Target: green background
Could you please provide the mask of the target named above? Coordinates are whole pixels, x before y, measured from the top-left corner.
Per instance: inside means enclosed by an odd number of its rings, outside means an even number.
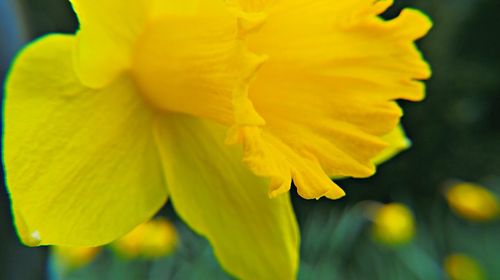
[[[462,180],[480,183],[496,193],[500,194],[500,15],[500,0],[433,0],[405,1],[401,0],[384,15],[389,18],[396,16],[402,7],[410,6],[420,8],[433,19],[435,26],[429,35],[418,43],[433,69],[433,76],[427,83],[427,98],[421,103],[400,102],[406,114],[402,120],[414,147],[381,166],[375,176],[360,180],[344,180],[340,183],[347,191],[347,197],[339,201],[307,201],[294,196],[293,201],[302,232],[301,279],[445,279],[442,269],[442,261],[447,254],[458,251],[466,253],[477,259],[490,279],[500,279],[500,226],[498,221],[484,224],[476,224],[459,219],[450,212],[442,194],[443,189],[450,180]],[[168,205],[161,213],[174,221],[181,235],[181,245],[174,255],[151,262],[144,261],[122,262],[107,251],[89,266],[68,276],[72,279],[223,279],[227,277],[218,266],[206,241],[190,232]],[[50,32],[75,32],[77,24],[68,2],[64,0],[0,0],[0,73],[3,78],[14,51],[29,40]],[[44,279],[55,274],[49,260],[47,248],[26,248],[19,244],[12,225],[7,192],[2,184],[0,206],[0,279]],[[417,235],[414,242],[401,248],[388,248],[374,243],[369,237],[369,224],[361,215],[358,201],[373,200],[383,202],[403,202],[412,208],[417,220]]]

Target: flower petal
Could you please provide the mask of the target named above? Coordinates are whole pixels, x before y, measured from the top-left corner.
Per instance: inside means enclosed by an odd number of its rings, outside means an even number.
[[[390,145],[385,149],[373,159],[373,162],[378,165],[388,160],[396,155],[402,151],[409,148],[412,143],[407,137],[403,128],[401,124],[394,129],[390,132],[381,138]]]
[[[115,78],[123,71],[129,67],[131,62],[131,53],[137,37],[143,29],[149,14],[149,9],[151,0],[138,0],[128,4],[118,0],[109,0],[105,1],[93,0],[70,0],[77,15],[80,25],[80,29],[77,34],[77,51],[75,54],[75,60],[76,72],[81,81],[87,86],[95,88],[100,88],[111,82]]]
[[[153,139],[151,113],[138,96],[131,81],[123,77],[101,90],[92,90],[81,85],[73,71],[72,64],[72,55],[75,37],[67,35],[50,35],[34,42],[21,52],[14,64],[6,84],[4,152],[7,185],[10,193],[19,234],[23,241],[29,245],[47,244],[93,246],[109,242],[127,232],[137,225],[151,217],[165,202],[166,192],[157,149]]]
[[[215,254],[225,269],[239,278],[248,279],[294,279],[298,263],[299,238],[297,226],[288,194],[270,200],[267,195],[267,183],[264,179],[256,177],[241,163],[241,152],[237,146],[227,146],[223,144],[227,129],[217,124],[181,115],[171,115],[160,121],[158,128],[158,138],[163,160],[169,190],[175,209],[186,222],[198,232],[208,238],[214,248]]]
[[[424,85],[418,80],[429,78],[430,69],[414,45],[414,40],[424,35],[431,25],[427,17],[413,10],[405,10],[395,19],[386,22],[377,16],[393,2],[389,1],[357,0],[353,1],[299,0],[295,1],[279,1],[267,11],[269,18],[258,32],[249,37],[249,45],[252,52],[269,54],[269,60],[261,68],[249,91],[249,98],[266,123],[259,130],[244,128],[233,133],[232,139],[244,145],[245,161],[256,174],[271,177],[271,196],[288,190],[287,182],[292,177],[300,195],[306,198],[317,198],[323,196],[334,198],[342,197],[343,193],[328,177],[368,177],[376,171],[372,159],[388,146],[381,137],[396,128],[402,113],[395,99],[421,100],[424,95]]]
[[[139,39],[135,50],[132,71],[141,91],[151,104],[164,111],[178,112],[211,119],[225,124],[240,123],[263,123],[262,119],[255,113],[252,105],[247,98],[247,88],[256,71],[265,60],[265,56],[259,56],[248,51],[241,36],[238,24],[238,16],[230,12],[223,2],[218,0],[205,0],[200,2],[196,9],[188,9],[190,13],[170,15],[159,18],[149,25]]]
[[[221,1],[211,0],[171,0],[167,1],[161,0],[149,0],[127,1],[109,0],[105,1],[91,0],[70,0],[79,20],[80,28],[77,34],[77,51],[75,55],[75,63],[77,75],[84,84],[93,88],[100,88],[109,83],[123,71],[130,69],[134,54],[134,49],[141,35],[150,24],[159,19],[181,17],[195,14],[199,10],[205,10],[217,5],[219,9],[223,6]],[[167,28],[170,32],[184,29],[174,25],[176,28]]]

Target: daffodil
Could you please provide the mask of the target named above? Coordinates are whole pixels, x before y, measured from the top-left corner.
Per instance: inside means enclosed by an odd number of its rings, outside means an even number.
[[[413,215],[410,209],[406,205],[399,203],[391,203],[383,205],[378,205],[373,209],[372,218],[373,222],[372,235],[375,240],[383,244],[390,245],[402,245],[410,242],[413,238],[415,234],[415,224]]]
[[[492,221],[499,217],[500,213],[500,203],[495,193],[480,185],[466,182],[461,182],[453,185],[448,188],[445,193],[445,197],[451,209],[458,216],[471,221],[482,222]]]
[[[138,258],[153,259],[165,256],[173,251],[177,243],[177,233],[173,225],[168,220],[160,218],[157,218],[140,225],[123,237],[112,243],[112,248],[120,255],[126,258]]]
[[[484,272],[480,264],[476,260],[469,256],[465,254],[461,253],[454,253],[447,256],[444,261],[444,268],[446,273],[450,280],[482,280],[486,279]]]
[[[402,114],[396,99],[418,101],[424,97],[424,85],[420,80],[430,77],[430,69],[413,43],[425,35],[431,26],[429,19],[418,11],[406,9],[395,19],[385,20],[378,16],[393,3],[389,0],[349,0],[343,1],[309,0],[227,0],[152,0],[122,1],[72,0],[72,4],[81,25],[76,34],[51,34],[38,39],[21,51],[13,64],[6,84],[4,154],[7,181],[20,238],[28,245],[48,244],[94,246],[110,242],[151,217],[170,198],[179,216],[197,232],[208,238],[221,265],[232,274],[243,279],[292,279],[296,276],[299,251],[299,235],[288,192],[292,181],[303,198],[341,198],[345,193],[330,177],[367,177],[375,172],[374,158],[390,145],[383,137],[395,129]]]
[[[94,260],[101,250],[101,247],[79,247],[57,246],[53,246],[52,251],[56,262],[59,268],[61,268],[63,272],[65,271],[69,271],[83,267],[90,263]]]

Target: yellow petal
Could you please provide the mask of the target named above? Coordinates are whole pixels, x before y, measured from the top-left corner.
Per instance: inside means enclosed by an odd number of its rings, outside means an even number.
[[[241,162],[241,153],[237,146],[227,146],[223,144],[226,129],[216,124],[180,115],[172,115],[163,119],[158,125],[158,138],[162,153],[165,172],[170,195],[177,213],[197,232],[208,238],[214,249],[215,255],[226,270],[241,279],[295,279],[298,262],[299,239],[297,226],[288,194],[272,199],[267,198],[267,181],[253,175]]]
[[[148,18],[150,5],[150,0],[140,0],[127,4],[122,1],[114,0],[98,1],[100,0],[70,0],[78,17],[80,28],[77,34],[76,46],[77,50],[74,57],[77,75],[84,84],[93,88],[100,88],[111,82],[115,78],[123,71],[130,67],[131,59],[131,53],[138,36],[141,33]]]
[[[11,196],[16,222],[21,239],[29,245],[50,244],[84,246],[93,246],[109,242],[131,230],[135,226],[150,218],[164,203],[166,195],[158,153],[153,139],[151,113],[138,96],[131,81],[123,77],[101,90],[92,90],[81,85],[72,69],[72,55],[75,37],[66,35],[50,35],[34,42],[21,52],[14,63],[6,84],[4,154],[7,185]]]
[[[259,124],[264,122],[255,112],[252,105],[247,98],[247,86],[255,73],[266,57],[256,55],[247,50],[239,34],[238,17],[232,13],[224,6],[222,1],[209,0],[200,2],[196,8],[185,14],[165,14],[149,24],[138,40],[134,53],[132,72],[143,95],[154,106],[164,111],[179,112],[210,119],[227,124],[237,122],[243,124]]]
[[[385,21],[376,16],[389,6],[392,1],[359,0],[355,1],[300,0],[296,1],[278,1],[267,10],[268,19],[258,32],[248,36],[250,50],[268,54],[269,58],[260,70],[249,91],[249,96],[256,110],[267,123],[258,130],[243,127],[238,131],[234,129],[231,139],[244,145],[245,161],[256,174],[271,177],[271,194],[278,194],[288,190],[286,183],[292,177],[300,195],[306,198],[318,198],[322,196],[333,198],[341,197],[344,193],[327,177],[368,177],[376,171],[372,160],[388,146],[382,137],[396,128],[402,113],[395,99],[421,100],[424,95],[424,85],[418,80],[428,78],[430,74],[429,68],[414,45],[414,40],[424,35],[431,25],[427,17],[413,10],[406,10],[396,19]]]
[[[373,162],[378,165],[388,160],[396,155],[400,152],[410,147],[412,142],[407,138],[403,128],[401,124],[394,129],[390,132],[382,137],[382,138],[389,146],[385,149],[373,159]]]
[[[197,10],[200,0],[174,0],[170,1],[156,0],[140,0],[132,2],[126,2],[114,0],[101,1],[95,0],[70,0],[80,23],[80,28],[76,35],[78,39],[76,44],[75,63],[77,75],[84,84],[93,88],[100,88],[109,83],[121,73],[130,69],[133,58],[133,53],[139,38],[144,32],[148,24],[157,19],[166,16],[178,16],[192,13]]]
[[[273,0],[224,0],[231,6],[237,6],[243,11],[251,13],[258,13],[266,11],[267,8],[276,2]]]

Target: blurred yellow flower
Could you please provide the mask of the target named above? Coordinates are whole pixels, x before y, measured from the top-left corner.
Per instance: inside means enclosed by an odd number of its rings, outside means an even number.
[[[372,219],[373,219],[372,234],[375,240],[381,243],[389,245],[400,245],[408,243],[413,239],[415,232],[414,218],[410,209],[403,204],[399,203],[391,203],[375,208]]]
[[[239,279],[290,279],[296,276],[299,253],[299,234],[288,192],[293,181],[299,194],[306,199],[325,197],[336,200],[345,194],[329,177],[366,177],[375,173],[375,158],[398,141],[384,138],[396,129],[402,113],[396,99],[418,101],[424,98],[424,81],[432,72],[413,42],[428,32],[432,24],[424,14],[412,9],[404,9],[398,17],[387,21],[378,16],[392,5],[392,0],[360,0],[346,1],[300,0],[257,1],[251,0],[149,0],[127,1],[71,0],[81,27],[75,35],[51,34],[31,43],[16,57],[6,82],[4,154],[7,181],[19,236],[28,245],[48,244],[94,246],[110,242],[147,220],[170,198],[177,212],[194,230],[208,238],[221,265]]]
[[[177,243],[177,233],[173,225],[167,220],[161,218],[157,218],[148,222],[141,224],[129,233],[112,244],[113,249],[120,255],[129,258],[158,258],[167,255],[173,251]]]
[[[464,183],[457,183],[446,190],[445,196],[451,209],[459,216],[465,219],[473,221],[489,221],[498,217],[500,212],[500,208],[498,199],[494,193],[479,185],[472,183],[462,182]]]
[[[444,262],[444,267],[447,274],[450,280],[482,280],[486,279],[483,271],[481,267],[475,260],[468,256],[464,254],[455,253],[447,256]]]
[[[96,255],[101,251],[101,247],[79,247],[57,246],[53,246],[52,249],[53,254],[58,265],[66,270],[70,270],[79,268],[85,266],[95,259]]]

